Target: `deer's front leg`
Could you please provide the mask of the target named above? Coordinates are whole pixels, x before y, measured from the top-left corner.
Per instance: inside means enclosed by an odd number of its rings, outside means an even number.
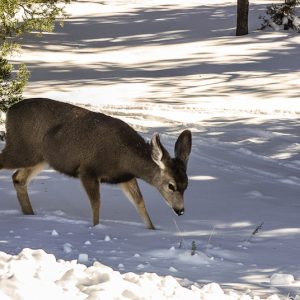
[[[138,185],[136,178],[133,178],[133,179],[127,182],[121,184],[121,187],[124,193],[130,201],[136,208],[140,216],[148,229],[155,229],[155,228],[151,220],[145,207],[144,199],[143,198]]]

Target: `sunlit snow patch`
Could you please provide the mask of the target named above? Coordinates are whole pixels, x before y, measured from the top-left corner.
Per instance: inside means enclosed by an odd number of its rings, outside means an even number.
[[[13,256],[0,251],[0,299],[4,300],[11,299],[25,300],[46,299],[54,299],[58,300],[67,299],[77,300],[88,299],[104,299],[108,300],[112,299],[116,300],[120,299],[142,299],[147,300],[158,299],[163,300],[167,299],[172,300],[178,299],[200,300],[210,300],[214,299],[223,300],[244,299],[233,291],[227,295],[218,284],[212,283],[200,288],[193,285],[189,288],[182,287],[174,277],[170,276],[161,277],[153,273],[145,273],[140,275],[133,273],[122,274],[98,262],[89,267],[79,264],[75,261],[70,262],[61,260],[57,261],[54,256],[41,250],[24,249],[20,254]],[[80,254],[79,259],[85,261],[89,258],[84,254]],[[245,299],[252,299],[259,300],[257,296],[253,298],[247,295]],[[175,267],[169,270],[175,273]],[[269,297],[269,300],[274,299]]]

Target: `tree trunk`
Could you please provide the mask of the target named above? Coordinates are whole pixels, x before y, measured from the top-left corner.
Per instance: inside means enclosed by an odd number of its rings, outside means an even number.
[[[236,35],[239,36],[248,34],[248,19],[249,5],[249,1],[247,0],[238,0],[237,3],[237,20]]]

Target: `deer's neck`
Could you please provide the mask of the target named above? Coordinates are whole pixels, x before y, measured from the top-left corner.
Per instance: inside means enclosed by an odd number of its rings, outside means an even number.
[[[136,177],[143,179],[143,180],[152,185],[153,185],[155,181],[155,177],[159,175],[158,174],[160,171],[159,167],[152,161],[152,158],[151,161],[147,161],[143,163],[142,163],[136,167],[137,172],[136,173]]]
[[[138,152],[133,162],[132,163],[131,167],[133,170],[133,174],[138,178],[140,178],[148,183],[152,185],[155,181],[155,179],[160,171],[160,169],[156,163],[152,160],[151,153],[151,146],[148,144],[146,144],[146,147],[142,150]]]

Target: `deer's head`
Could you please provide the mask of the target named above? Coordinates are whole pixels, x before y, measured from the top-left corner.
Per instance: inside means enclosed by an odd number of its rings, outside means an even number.
[[[159,173],[155,176],[153,184],[158,190],[164,198],[167,203],[174,211],[178,215],[183,215],[184,211],[184,192],[188,185],[188,178],[186,173],[188,160],[191,151],[192,137],[190,130],[184,130],[179,136],[175,144],[175,157],[172,159],[167,150],[162,145],[158,134],[154,134],[151,140],[152,154],[151,152],[152,159],[157,165],[159,168]]]

